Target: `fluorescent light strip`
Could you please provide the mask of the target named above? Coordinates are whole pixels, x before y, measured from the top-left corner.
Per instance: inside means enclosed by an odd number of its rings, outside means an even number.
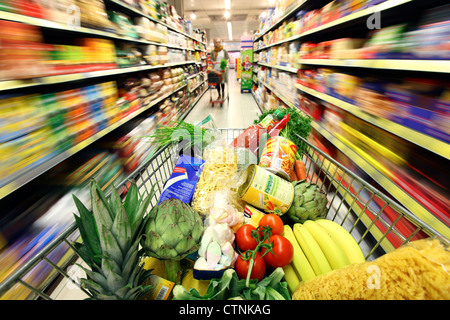
[[[230,21],[228,21],[227,23],[228,31],[229,39],[231,42],[233,38],[232,37],[232,25]]]
[[[225,0],[225,10],[230,10],[231,8],[231,2],[230,4],[231,0]]]

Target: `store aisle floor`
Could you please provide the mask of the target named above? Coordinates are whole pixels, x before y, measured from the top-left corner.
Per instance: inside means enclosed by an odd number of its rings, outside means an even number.
[[[250,93],[241,93],[240,88],[240,84],[236,78],[236,71],[233,69],[229,71],[228,87],[229,85],[229,102],[225,102],[222,108],[216,103],[213,108],[210,103],[210,95],[213,99],[217,98],[217,89],[210,89],[206,92],[186,118],[185,121],[193,124],[204,119],[209,113],[215,118],[216,126],[219,128],[245,128],[252,124],[255,119],[261,114],[260,110],[254,99]]]

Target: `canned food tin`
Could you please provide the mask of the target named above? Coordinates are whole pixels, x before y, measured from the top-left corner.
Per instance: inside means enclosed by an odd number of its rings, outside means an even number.
[[[248,204],[247,204],[244,209],[244,223],[253,225],[256,229],[259,226],[259,222],[261,219],[265,214],[265,213],[255,208]]]
[[[294,195],[294,187],[290,182],[278,176],[259,166],[252,164],[247,169],[247,177],[246,181],[238,190],[238,195],[240,199],[253,206],[267,212],[279,211],[280,215],[286,213],[292,203]]]
[[[261,156],[260,159],[259,165],[267,170],[284,178],[289,181],[291,174],[294,169],[294,165],[296,157],[297,150],[297,146],[293,142],[286,138],[280,136],[276,136],[269,139],[266,143]]]

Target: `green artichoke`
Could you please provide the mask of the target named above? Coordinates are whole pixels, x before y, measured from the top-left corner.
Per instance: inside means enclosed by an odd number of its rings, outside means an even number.
[[[180,260],[184,258],[188,255],[198,250],[204,229],[203,223],[200,215],[187,204],[177,199],[169,199],[162,202],[151,210],[147,218],[145,225],[143,238],[141,244],[147,255],[165,261],[166,270],[168,279],[176,284],[180,283]]]
[[[314,220],[325,217],[327,212],[327,204],[328,202],[326,193],[317,185],[309,183],[305,180],[291,182],[294,184],[294,197],[293,202],[286,214],[294,223],[302,223],[308,220]]]

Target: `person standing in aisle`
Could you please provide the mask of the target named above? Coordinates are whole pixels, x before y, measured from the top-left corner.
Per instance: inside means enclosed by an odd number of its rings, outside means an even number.
[[[222,43],[221,39],[216,38],[218,39],[214,39],[214,48],[211,53],[211,58],[213,65],[213,69],[218,72],[222,72],[221,65],[221,60],[227,60],[227,66],[223,75],[222,79],[222,83],[218,83],[216,86],[219,95],[218,99],[220,100],[225,97],[225,84],[228,80],[228,65],[230,61],[229,55],[226,49],[224,49]]]

